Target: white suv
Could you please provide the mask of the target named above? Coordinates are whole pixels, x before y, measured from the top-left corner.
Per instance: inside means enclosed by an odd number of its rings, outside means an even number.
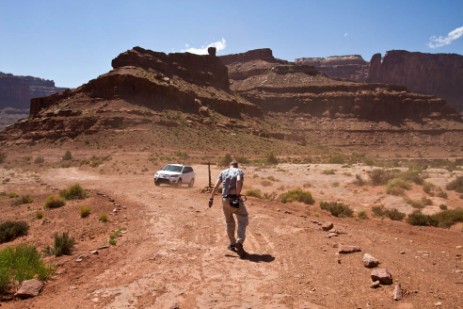
[[[188,184],[189,188],[193,186],[195,181],[195,173],[193,169],[190,165],[176,164],[168,164],[154,174],[154,183],[157,187],[162,183],[175,185],[178,186],[182,184]]]

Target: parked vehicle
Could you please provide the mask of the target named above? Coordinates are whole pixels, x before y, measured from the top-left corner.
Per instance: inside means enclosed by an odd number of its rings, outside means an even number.
[[[195,179],[195,173],[191,165],[175,164],[168,164],[154,174],[154,184],[158,187],[161,183],[179,186],[183,184],[187,184],[189,188],[194,185]]]

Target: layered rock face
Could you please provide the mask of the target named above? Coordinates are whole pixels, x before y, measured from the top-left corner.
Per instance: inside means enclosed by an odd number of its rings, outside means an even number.
[[[67,88],[56,87],[54,81],[28,76],[17,76],[0,72],[0,109],[8,107],[23,109],[28,109],[32,98],[39,97],[48,96],[54,93],[58,93],[63,91]]]
[[[411,52],[400,50],[393,51],[388,51],[383,58],[380,54],[376,54],[371,58],[368,80],[370,82],[375,82],[405,85],[411,91],[426,94],[431,94],[443,98],[452,106],[463,112],[463,56],[455,54],[430,54],[415,52]]]
[[[376,83],[369,84],[349,82],[331,79],[319,73],[314,66],[302,65],[297,65],[293,63],[282,63],[266,54],[264,58],[250,57],[248,53],[233,56],[233,62],[226,61],[230,73],[231,89],[257,105],[267,112],[284,112],[295,111],[316,116],[328,115],[332,117],[338,116],[359,117],[371,120],[378,120],[399,121],[407,118],[412,119],[418,119],[432,115],[442,117],[454,117],[455,112],[448,108],[445,101],[437,97],[409,92],[406,87]]]
[[[360,55],[348,55],[344,56],[334,56],[325,58],[315,57],[307,57],[294,59],[296,64],[313,66],[321,73],[329,77],[351,81],[360,82],[364,82],[367,80],[369,67],[369,63],[364,60]]]

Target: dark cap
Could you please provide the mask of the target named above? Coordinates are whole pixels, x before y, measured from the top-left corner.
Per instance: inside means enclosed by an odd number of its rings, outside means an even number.
[[[238,162],[236,161],[231,161],[230,164],[230,166],[237,167],[238,167]]]

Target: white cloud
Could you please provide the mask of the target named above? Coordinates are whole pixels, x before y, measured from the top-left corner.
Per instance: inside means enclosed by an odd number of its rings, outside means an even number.
[[[428,44],[428,47],[433,48],[437,48],[449,45],[454,41],[458,39],[463,36],[463,26],[458,28],[457,28],[448,33],[448,35],[444,37],[442,36],[431,36]]]
[[[224,50],[226,47],[226,41],[223,37],[222,40],[218,41],[212,43],[207,45],[206,47],[196,48],[192,47],[182,51],[200,55],[207,55],[208,53],[208,48],[211,47],[215,47],[217,50],[218,51]],[[189,47],[188,43],[186,47]]]

